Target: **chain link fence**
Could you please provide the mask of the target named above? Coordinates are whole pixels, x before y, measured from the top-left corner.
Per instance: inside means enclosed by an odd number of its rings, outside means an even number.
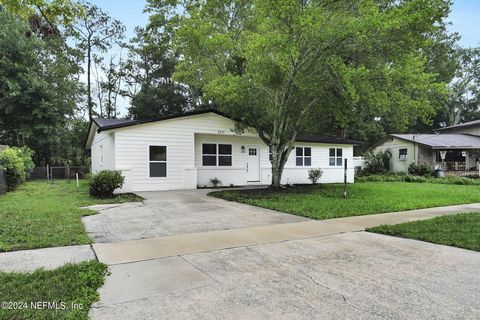
[[[5,170],[4,168],[0,166],[0,195],[6,193],[7,189],[7,184]]]
[[[69,181],[72,179],[76,179],[77,173],[79,179],[84,179],[90,172],[90,167],[86,166],[45,166],[43,167],[35,167],[29,177],[30,180],[46,180],[50,181],[59,180],[65,180]]]

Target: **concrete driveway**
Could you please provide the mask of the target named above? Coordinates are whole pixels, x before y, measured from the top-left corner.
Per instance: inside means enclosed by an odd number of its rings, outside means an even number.
[[[315,221],[246,205],[228,202],[206,196],[207,190],[141,193],[146,200],[142,203],[100,207],[100,214],[83,218],[87,229],[97,242],[92,246],[99,260],[109,265],[110,274],[100,291],[100,301],[94,305],[89,314],[92,320],[181,319],[260,319],[446,319],[480,319],[480,253],[451,247],[363,232],[366,227],[426,219],[447,214],[480,211],[480,204],[461,205],[438,208]]]
[[[201,189],[196,190],[143,192],[137,193],[144,198],[143,202],[118,205],[100,205],[88,207],[100,212],[99,214],[83,217],[82,220],[90,237],[96,242],[105,243],[159,237],[177,234],[223,230],[278,224],[306,221],[309,219],[252,206],[221,200],[206,195],[213,190]]]
[[[480,319],[480,275],[478,271],[480,264],[480,253],[422,242],[362,232],[352,232],[329,236],[176,256],[110,266],[112,274],[107,280],[106,286],[100,290],[101,300],[90,312],[91,319],[117,320],[122,319],[283,319],[336,319]]]

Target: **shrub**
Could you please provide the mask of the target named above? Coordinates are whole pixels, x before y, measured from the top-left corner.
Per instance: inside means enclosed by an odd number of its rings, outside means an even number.
[[[211,179],[210,180],[210,181],[212,184],[214,188],[216,188],[220,185],[222,184],[220,179],[219,179],[215,177]]]
[[[7,190],[12,191],[16,189],[21,183],[25,182],[27,175],[33,170],[34,164],[32,160],[32,156],[33,152],[29,148],[25,147],[18,148],[16,147],[12,147],[6,149],[0,153],[0,165],[4,167],[6,171]]]
[[[310,169],[308,172],[308,178],[311,182],[311,183],[315,185],[321,177],[323,175],[323,171],[322,170],[318,168],[319,169]]]
[[[385,173],[389,171],[390,167],[390,160],[392,155],[391,151],[388,149],[384,151],[380,151],[376,153],[370,152],[365,155],[366,161],[366,167],[362,170],[361,174],[376,174]]]
[[[401,182],[424,183],[446,184],[465,185],[480,185],[480,179],[475,179],[464,177],[445,177],[439,178],[419,176],[410,175],[403,173],[395,173],[391,172],[386,174],[380,175],[372,175],[357,177],[355,182]]]
[[[412,163],[411,163],[408,168],[408,173],[415,176],[422,176],[426,177],[433,176],[434,170],[433,172],[433,168],[429,165],[425,163],[418,164]]]
[[[91,195],[100,198],[112,198],[115,190],[122,187],[124,182],[124,178],[119,170],[102,170],[90,176],[89,181],[89,190]]]

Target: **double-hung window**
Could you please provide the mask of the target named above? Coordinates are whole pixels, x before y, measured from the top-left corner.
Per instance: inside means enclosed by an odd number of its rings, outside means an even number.
[[[206,144],[202,144],[202,166],[232,166],[232,144],[210,144],[204,143]]]
[[[167,146],[149,146],[149,173],[150,177],[167,177]]]
[[[296,166],[311,166],[311,148],[309,147],[296,147]]]
[[[329,166],[342,166],[343,162],[343,149],[341,148],[329,148]]]

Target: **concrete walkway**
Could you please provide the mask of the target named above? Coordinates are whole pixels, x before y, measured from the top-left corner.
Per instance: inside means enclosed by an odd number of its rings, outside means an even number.
[[[55,247],[30,250],[25,250],[0,253],[0,271],[7,272],[30,272],[40,268],[51,270],[62,266],[68,263],[77,263],[96,259],[94,252],[89,245],[80,245],[76,246]]]
[[[422,220],[455,213],[480,211],[480,203],[477,203],[406,211],[332,219],[319,221],[311,221],[235,229],[195,233],[181,234],[156,238],[117,242],[118,243],[94,243],[93,247],[100,261],[110,265],[181,255],[224,249],[250,246],[285,241],[319,237],[355,231],[362,231],[367,228],[384,224],[396,224],[409,221]]]

